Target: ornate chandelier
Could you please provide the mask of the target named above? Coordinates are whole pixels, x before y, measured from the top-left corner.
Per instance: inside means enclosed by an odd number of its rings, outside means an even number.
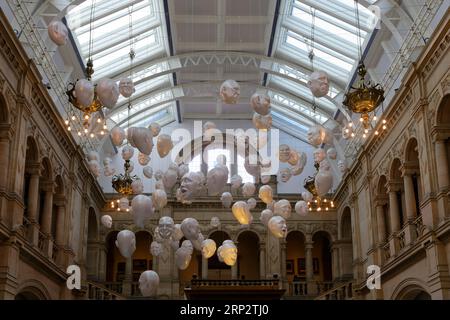
[[[354,113],[360,114],[360,121],[362,125],[362,137],[365,138],[368,136],[370,130],[375,127],[378,120],[376,114],[376,109],[381,105],[384,100],[384,91],[380,84],[373,85],[370,81],[366,81],[367,70],[364,64],[362,51],[361,34],[358,0],[354,0],[355,10],[355,17],[357,26],[358,38],[359,64],[357,68],[357,73],[358,77],[356,87],[350,87],[344,96],[343,105],[345,106]],[[355,137],[356,128],[354,128],[353,123],[349,122],[347,126],[343,129],[343,137],[346,139]],[[382,119],[382,127],[384,131],[386,128],[386,120]],[[379,134],[379,130],[375,130],[375,135]]]
[[[130,167],[130,160],[125,160],[124,167],[124,174],[120,174],[112,176],[112,187],[119,193],[124,196],[128,196],[132,194],[133,194],[132,183],[137,180],[139,180],[139,179],[136,175],[132,176],[131,176],[129,171]]]
[[[372,112],[384,101],[384,91],[379,84],[371,85],[370,80],[367,84],[365,78],[367,71],[363,62],[361,61],[358,67],[358,71],[357,72],[359,77],[357,87],[351,87],[344,97],[343,103],[352,112],[361,114],[361,121],[365,129],[369,129],[372,120],[376,121],[376,118],[371,120],[370,114]]]
[[[315,184],[315,179],[319,169],[319,163],[315,162],[316,173],[312,176],[308,176],[304,181],[304,187],[308,192],[312,194],[312,198],[311,201],[307,201],[308,209],[310,211],[317,211],[319,212],[324,211],[328,211],[335,207],[334,202],[324,197],[319,197]]]

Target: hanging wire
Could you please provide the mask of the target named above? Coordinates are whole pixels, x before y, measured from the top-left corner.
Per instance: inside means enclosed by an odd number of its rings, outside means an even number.
[[[310,36],[310,40],[309,51],[308,56],[311,63],[311,72],[315,72],[314,65],[314,59],[315,39],[315,25],[316,9],[312,7],[310,7],[311,21]],[[316,99],[313,93],[312,95],[312,106],[314,114],[313,118],[314,122],[315,124],[316,122]]]
[[[131,82],[133,79],[133,61],[135,57],[136,54],[134,49],[133,34],[133,16],[132,18],[133,10],[133,3],[130,3],[132,4],[128,6],[129,20],[129,37],[130,49],[129,53],[130,61],[130,68],[129,72]],[[129,130],[130,126],[130,115],[132,104],[132,94],[128,99],[128,107],[127,130]],[[129,145],[129,142],[127,138],[127,145]]]
[[[358,0],[356,0],[354,1],[355,9],[355,15],[357,30],[357,39],[359,58],[360,62],[362,62],[363,56],[362,48],[361,35],[360,19],[359,14],[359,9]]]
[[[95,12],[95,1],[97,0],[92,0],[92,4],[91,8],[90,17],[89,36],[89,43],[88,56],[88,60],[91,60],[92,56],[91,58],[93,43],[93,41],[92,32],[94,20]]]

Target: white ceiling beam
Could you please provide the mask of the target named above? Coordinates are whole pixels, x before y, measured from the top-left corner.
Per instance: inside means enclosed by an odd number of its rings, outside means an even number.
[[[194,15],[196,16],[188,15],[175,15],[171,17],[175,23],[194,24],[218,24],[221,17],[224,24],[234,24],[232,25],[242,24],[255,25],[264,24],[264,25],[271,22],[271,19],[267,16],[246,16],[245,18],[241,16],[221,16],[219,12],[218,15]],[[221,9],[220,2],[218,4],[218,10]]]
[[[263,51],[265,48],[265,44],[260,42],[244,42],[228,43],[218,47],[216,42],[178,42],[177,49],[181,51],[213,51],[217,50],[238,51],[252,51],[250,52],[259,51]]]

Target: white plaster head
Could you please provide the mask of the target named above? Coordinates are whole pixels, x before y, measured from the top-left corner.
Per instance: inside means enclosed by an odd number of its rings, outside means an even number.
[[[159,169],[155,172],[154,176],[156,180],[162,180],[163,176],[163,172]]]
[[[236,174],[237,175],[233,175],[230,180],[231,186],[231,188],[235,190],[241,187],[242,183],[242,178],[241,176]]]
[[[91,160],[88,162],[88,166],[91,172],[96,178],[100,176],[100,165],[98,161],[96,160]]]
[[[160,158],[164,158],[165,157],[169,154],[173,147],[173,143],[170,136],[166,134],[160,134],[157,139],[157,150],[160,157]]]
[[[273,199],[273,192],[272,188],[268,185],[264,185],[260,187],[258,195],[261,200],[265,203],[267,204],[272,203]]]
[[[175,262],[178,268],[178,269],[183,270],[187,269],[190,263],[192,256],[193,255],[189,253],[182,247],[181,247],[177,249],[175,253]]]
[[[325,96],[328,94],[329,88],[329,82],[327,73],[323,71],[315,71],[310,75],[309,80],[307,83],[307,85],[311,92],[316,98],[320,98]]]
[[[324,160],[320,162],[319,167],[319,172],[322,171],[322,172],[326,171],[330,171],[331,170],[331,166],[328,160]]]
[[[136,240],[135,235],[132,231],[128,230],[122,230],[117,234],[117,238],[115,242],[116,246],[119,250],[121,254],[124,258],[130,258],[133,254],[136,249]]]
[[[191,240],[191,242],[194,248],[197,250],[201,251],[202,249],[202,244],[205,239],[202,233],[199,233],[198,238],[194,240]]]
[[[180,248],[181,248],[187,252],[187,253],[192,254],[194,249],[194,247],[191,241],[189,240],[184,240],[181,245]]]
[[[261,93],[257,93],[253,94],[250,100],[250,103],[252,107],[255,112],[261,115],[267,115],[270,111],[270,105],[271,101],[269,96],[267,94]]]
[[[161,129],[160,125],[156,122],[154,122],[150,124],[148,128],[149,128],[153,136],[154,137],[158,136],[161,130]]]
[[[222,193],[221,198],[220,198],[224,207],[226,208],[230,208],[233,201],[233,197],[232,197],[231,193],[227,192],[223,192],[225,193]]]
[[[216,217],[212,217],[210,223],[211,226],[215,228],[216,228],[220,227],[221,223],[219,218],[215,216]]]
[[[223,190],[227,183],[229,173],[228,168],[224,165],[216,165],[215,167],[208,171],[207,176],[207,186],[209,194],[210,195],[218,195]]]
[[[243,225],[248,225],[252,223],[253,217],[250,212],[247,203],[243,201],[238,201],[232,205],[232,212],[234,216],[239,223]]]
[[[134,195],[135,194],[139,194],[143,193],[144,189],[144,187],[142,182],[143,181],[139,179],[132,181],[131,187]]]
[[[249,197],[253,196],[256,190],[254,183],[249,182],[245,182],[242,188],[242,193],[244,197]]]
[[[237,259],[237,248],[233,241],[229,240],[225,240],[221,246],[217,249],[217,254],[220,261],[222,261],[229,266],[233,266],[236,263]]]
[[[202,256],[206,259],[208,259],[213,256],[216,250],[216,244],[214,240],[210,239],[207,239],[203,240],[201,248],[202,254]]]
[[[143,169],[143,174],[146,178],[151,179],[153,175],[153,171],[152,167],[148,166],[145,166]]]
[[[300,155],[297,151],[293,150],[291,150],[290,155],[288,161],[289,164],[293,166],[294,165],[295,165],[299,162],[300,156]]]
[[[262,184],[266,184],[270,182],[271,176],[272,175],[261,175],[260,181]]]
[[[180,241],[183,237],[184,236],[182,231],[181,228],[181,224],[174,224],[174,229],[172,233],[172,239],[175,241]]]
[[[68,35],[68,30],[64,23],[60,21],[54,21],[50,22],[47,29],[48,29],[48,34],[50,38],[56,45],[61,46],[66,44],[67,43]]]
[[[321,144],[325,142],[326,136],[326,131],[324,127],[320,125],[315,125],[311,127],[310,127],[307,133],[307,139],[310,144],[315,146],[319,146]]]
[[[200,227],[198,222],[196,219],[192,218],[189,217],[184,219],[181,224],[181,229],[186,239],[191,240],[196,240],[199,236],[200,231]]]
[[[142,127],[132,127],[128,129],[127,136],[129,142],[131,146],[135,147],[142,153],[146,155],[150,155],[152,151],[153,147],[153,143],[152,134],[150,130],[146,128]]]
[[[269,114],[264,116],[257,113],[254,113],[253,118],[252,120],[255,127],[256,128],[260,130],[268,130],[271,128],[272,124],[272,116]]]
[[[78,103],[82,106],[86,108],[86,107],[90,106],[93,101],[95,92],[94,91],[94,85],[89,81],[85,79],[81,79],[76,82],[75,87],[75,95]]]
[[[193,199],[201,191],[202,185],[202,177],[200,174],[193,172],[189,172],[183,176],[180,182],[180,187],[177,191],[177,200],[183,203],[190,203]]]
[[[104,78],[104,79],[99,80],[96,87],[96,91],[98,98],[104,107],[109,108],[113,108],[116,104],[118,100],[120,94],[119,89],[117,83],[113,80]]]
[[[170,245],[175,252],[180,246],[179,245],[179,240],[171,240],[170,243]]]
[[[154,206],[156,210],[162,210],[167,204],[167,195],[165,191],[161,189],[156,189],[152,194],[152,198]]]
[[[271,218],[270,219],[268,223],[268,227],[270,231],[275,237],[280,238],[285,238],[287,234],[287,227],[285,219],[282,216],[276,215]]]
[[[290,168],[285,168],[281,170],[280,171],[280,180],[285,183],[289,181],[292,175]]]
[[[209,142],[214,135],[215,134],[220,132],[221,131],[217,130],[216,125],[214,122],[208,121],[203,124],[203,133],[204,139]]]
[[[162,179],[165,189],[169,191],[174,187],[177,181],[178,177],[178,170],[176,169],[174,170],[169,168],[164,174]]]
[[[295,206],[295,211],[298,215],[302,216],[306,216],[308,213],[308,207],[307,202],[306,202],[302,200],[300,201],[298,201]]]
[[[288,219],[290,218],[292,209],[289,201],[285,199],[282,199],[274,203],[274,214],[277,215],[281,216],[286,219]]]
[[[339,160],[338,163],[338,167],[341,173],[344,174],[347,172],[348,168],[345,160]]]
[[[133,219],[136,226],[143,228],[145,220],[150,219],[154,216],[154,210],[151,198],[147,196],[141,194],[134,197],[131,203]]]
[[[104,176],[107,177],[114,175],[116,173],[116,169],[110,166],[105,166],[104,169]]]
[[[100,159],[99,155],[97,151],[92,151],[92,150],[87,153],[87,157],[88,161],[94,160],[96,161],[100,161]]]
[[[111,136],[112,141],[115,146],[119,146],[122,145],[123,141],[124,140],[126,136],[125,132],[123,128],[117,126],[112,129],[110,134]]]
[[[159,219],[158,230],[160,237],[166,240],[170,238],[171,237],[175,227],[174,226],[174,222],[172,218],[168,216],[164,216]]]
[[[234,80],[227,80],[222,83],[222,84],[220,88],[220,96],[223,102],[227,104],[236,104],[239,98],[240,94],[240,87],[238,83]]]
[[[301,166],[295,165],[297,166],[294,166],[290,168],[290,172],[292,176],[297,176],[301,174],[303,172],[304,168],[305,167]]]
[[[335,148],[329,148],[327,151],[328,158],[332,160],[336,160],[337,158],[337,152]]]
[[[300,195],[302,195],[302,199],[307,202],[311,202],[313,200],[313,196],[309,191],[305,191]]]
[[[180,164],[178,167],[178,176],[180,179],[186,174],[189,172],[189,165],[187,164]]]
[[[139,153],[138,157],[138,161],[141,166],[145,166],[149,163],[151,159],[150,156],[147,155],[142,153]]]
[[[158,274],[154,271],[150,270],[147,270],[140,275],[139,282],[139,288],[143,297],[154,297],[156,296],[160,281]]]
[[[103,215],[101,218],[101,222],[104,227],[110,229],[112,226],[112,217],[109,215]]]
[[[150,247],[150,254],[151,252],[152,256],[157,257],[161,255],[163,251],[163,245],[160,243],[156,241],[152,241]]]
[[[131,78],[121,78],[119,82],[119,91],[122,96],[126,98],[132,97],[130,96],[135,93],[135,89],[133,81]]]
[[[290,157],[291,153],[291,149],[290,149],[289,145],[285,144],[281,144],[279,147],[279,160],[284,163],[288,161]]]
[[[122,158],[125,160],[129,160],[133,157],[134,153],[134,148],[130,146],[127,145],[122,148]]]
[[[326,154],[323,148],[317,148],[313,153],[314,160],[316,163],[320,163],[322,161],[326,158]]]
[[[119,199],[119,209],[123,211],[129,210],[130,209],[130,205],[129,201],[127,197],[123,197]]]
[[[257,201],[253,198],[249,198],[247,201],[247,205],[250,210],[254,209],[256,207],[257,203]]]
[[[268,221],[273,217],[273,213],[270,209],[266,209],[262,211],[260,216],[260,220],[263,224],[267,226],[268,225]]]
[[[325,160],[320,163],[322,166],[322,162],[324,163],[323,168],[319,168],[319,170],[315,177],[315,187],[319,196],[323,196],[326,195],[331,188],[333,184],[333,176],[329,166],[328,161]]]

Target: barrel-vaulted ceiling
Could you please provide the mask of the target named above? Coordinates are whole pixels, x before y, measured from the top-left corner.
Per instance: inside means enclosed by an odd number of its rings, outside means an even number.
[[[132,109],[128,111],[128,101],[121,98],[116,107],[107,114],[114,124],[144,126],[155,120],[163,124],[186,119],[251,119],[252,113],[248,100],[255,91],[266,92],[271,96],[273,121],[276,127],[287,128],[298,136],[303,137],[309,126],[315,123],[325,124],[334,117],[338,109],[345,115],[340,102],[358,59],[358,34],[354,0],[239,0],[95,0],[93,24],[89,24],[94,0],[86,0],[69,12],[66,17],[76,47],[83,62],[87,60],[89,53],[89,30],[92,25],[93,42],[91,54],[94,61],[94,80],[107,77],[119,80],[130,75],[130,41],[137,54],[133,62],[132,77],[136,84],[136,92],[133,98]],[[314,69],[325,70],[329,75],[331,83],[329,95],[315,101],[305,83],[313,69],[308,53],[314,45]],[[227,79],[234,79],[241,84],[241,97],[236,105],[223,104],[218,95],[220,84]],[[373,30],[372,13],[366,7],[375,1],[359,1],[362,43],[367,42]]]

